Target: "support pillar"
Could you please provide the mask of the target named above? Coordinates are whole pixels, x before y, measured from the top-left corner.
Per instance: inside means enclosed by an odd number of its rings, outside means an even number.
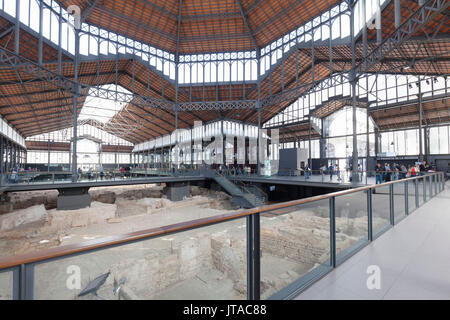
[[[83,187],[81,188],[70,188],[58,189],[59,192],[57,200],[57,210],[75,210],[83,208],[90,207],[91,203],[91,198],[89,194],[89,187]]]
[[[47,172],[50,172],[50,138],[48,141],[48,153],[47,166],[47,170],[48,168]]]
[[[14,49],[16,54],[19,55],[20,35],[20,1],[16,1],[16,19],[15,23],[14,42]]]
[[[381,9],[380,0],[377,0],[376,22],[376,30],[377,40],[377,44],[381,44],[382,40],[382,36],[381,17]],[[352,13],[353,11],[355,9],[352,9]]]
[[[257,175],[259,175],[261,166],[260,161],[260,137],[261,131],[260,133],[261,125],[261,79],[260,72],[261,68],[260,63],[261,51],[258,47],[256,51],[257,57],[257,89],[257,100],[256,104],[257,110],[257,128],[258,126],[257,132],[258,136],[257,141]]]
[[[419,92],[418,96],[419,102],[419,161],[423,161],[424,159],[423,153],[422,138],[422,134],[423,130],[422,125],[423,121],[422,116],[423,118],[423,107],[422,103],[421,84],[421,80],[419,75],[418,79],[419,87]]]
[[[401,13],[400,0],[394,0],[394,5],[395,23],[395,28],[398,28],[401,24]]]
[[[358,160],[357,137],[357,131],[356,108],[356,86],[357,80],[355,70],[356,70],[355,51],[355,41],[356,41],[354,33],[354,16],[355,6],[352,4],[351,9],[350,25],[351,37],[351,41],[352,69],[350,72],[351,94],[352,96],[352,114],[353,142],[352,165],[352,183],[358,182]]]
[[[4,141],[3,137],[0,136],[0,174],[3,174],[4,172]]]
[[[166,183],[166,187],[163,190],[164,194],[166,194],[167,198],[172,201],[180,201],[184,199],[185,197],[189,197],[190,195],[190,186],[189,182],[174,182],[172,183]]]
[[[77,183],[77,124],[77,120],[78,116],[77,107],[79,91],[78,78],[78,73],[79,51],[79,30],[75,28],[75,46],[74,69],[74,83],[73,108],[73,137],[72,141],[73,145],[72,164],[72,181]]]

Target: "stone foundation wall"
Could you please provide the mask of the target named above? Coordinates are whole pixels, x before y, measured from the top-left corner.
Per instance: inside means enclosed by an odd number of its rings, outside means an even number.
[[[202,268],[207,268],[211,266],[211,235],[205,232],[201,232],[188,238],[175,240],[165,239],[155,241],[171,241],[170,247],[146,253],[144,258],[127,259],[111,266],[110,269],[112,276],[108,281],[112,282],[115,279],[126,278],[126,286],[138,296],[148,298],[157,294],[166,288],[179,282],[191,278],[200,273]],[[148,240],[148,246],[153,240]]]

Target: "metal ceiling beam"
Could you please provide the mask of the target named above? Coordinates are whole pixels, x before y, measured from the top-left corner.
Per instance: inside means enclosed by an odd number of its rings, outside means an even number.
[[[179,0],[179,11],[177,19],[177,33],[176,46],[176,50],[175,57],[176,63],[178,66],[179,60],[179,50],[180,36],[181,30],[182,12],[182,0]],[[178,74],[178,70],[176,67],[176,71]]]
[[[81,12],[81,23],[85,22],[99,2],[99,0],[94,0],[92,4],[90,0],[88,0],[86,8]],[[100,1],[100,3],[103,3],[105,1],[101,0]]]
[[[375,64],[383,60],[387,54],[406,41],[414,34],[430,21],[432,21],[437,15],[446,11],[450,7],[450,2],[445,0],[429,0],[415,12],[398,28],[378,46],[368,54],[366,59],[356,66],[355,70],[355,75],[358,76],[364,73],[366,69],[370,69]]]
[[[14,31],[15,27],[16,26],[12,26],[0,34],[0,39],[1,39],[9,34],[13,31]]]
[[[249,6],[248,7],[245,13],[247,15],[255,9],[263,0],[254,0],[256,1],[252,1],[254,2]]]
[[[243,21],[246,27],[252,42],[254,46],[256,51],[258,51],[259,47],[254,36],[253,35],[253,31],[252,31],[248,22],[248,20],[244,12],[241,0],[236,0],[237,4],[238,4]]]

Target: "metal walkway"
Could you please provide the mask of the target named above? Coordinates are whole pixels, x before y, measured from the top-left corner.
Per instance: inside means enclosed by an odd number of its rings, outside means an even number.
[[[378,299],[450,299],[450,252],[449,248],[450,238],[450,182],[446,182],[446,189],[426,203],[396,225],[303,292],[296,299],[314,300],[319,299]],[[375,284],[374,271],[378,266],[380,283],[379,290]]]

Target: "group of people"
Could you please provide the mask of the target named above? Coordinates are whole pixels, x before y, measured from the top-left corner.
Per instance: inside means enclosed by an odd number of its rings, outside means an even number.
[[[25,169],[22,167],[18,167],[20,166],[16,164],[16,165],[11,168],[8,177],[8,183],[18,183],[19,177],[19,172],[23,172]]]
[[[217,167],[217,171],[221,174],[226,174],[234,176],[237,175],[250,175],[253,169],[249,166],[245,166],[241,167],[240,165],[227,165],[221,164]]]
[[[423,175],[428,171],[432,170],[432,166],[428,165],[426,161],[421,162],[413,165],[408,165],[408,167],[404,164],[400,164],[394,163],[392,164],[386,163],[382,165],[378,162],[375,168],[376,178],[376,184],[380,184],[384,182],[393,181],[409,177],[413,177],[419,175]]]
[[[338,176],[337,177],[338,182],[339,181],[343,180],[341,178],[341,172],[338,164],[337,163],[335,164],[332,163],[327,167],[324,165],[320,167],[320,170],[323,176],[327,171],[330,177],[330,181],[332,180],[334,175]],[[309,176],[309,174],[307,178],[308,180]],[[308,170],[309,172],[309,167]],[[305,173],[306,175],[306,170]]]
[[[94,173],[91,167],[89,167],[89,168],[86,174],[87,174],[88,180],[92,180],[94,177]],[[102,166],[100,166],[99,171],[99,175],[101,179],[102,181],[105,175],[104,170]],[[77,169],[78,177],[79,178],[82,176],[83,172],[82,168],[81,167]]]

